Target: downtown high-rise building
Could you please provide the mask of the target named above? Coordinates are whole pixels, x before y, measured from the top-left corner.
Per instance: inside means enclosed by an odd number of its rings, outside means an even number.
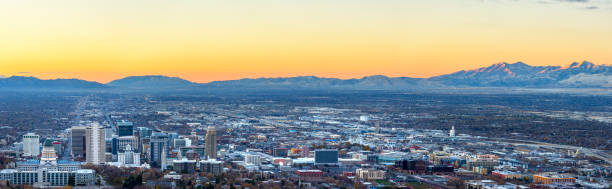
[[[26,133],[28,134],[22,136],[23,142],[23,152],[25,156],[30,156],[35,157],[39,155],[40,153],[40,146],[39,139],[40,141],[40,136],[33,133]]]
[[[96,165],[105,163],[106,141],[105,140],[105,129],[97,123],[93,123],[91,126],[87,127],[86,132],[86,159],[87,163],[90,163]]]
[[[216,128],[213,126],[209,126],[205,137],[205,152],[207,159],[216,159],[217,157],[217,143],[216,138],[217,140],[216,133]]]
[[[146,154],[149,148],[150,142],[150,137],[152,134],[152,129],[150,129],[146,127],[138,127],[136,131],[136,136],[138,136],[138,147],[136,147],[134,148],[138,148],[141,153]]]
[[[132,136],[134,135],[134,131],[133,124],[132,122],[124,121],[126,120],[122,120],[116,123],[118,131],[117,133],[119,137],[124,136]]]
[[[150,148],[149,159],[151,166],[156,167],[161,167],[164,159],[165,159],[165,154],[167,154],[168,146],[169,142],[168,140],[168,136],[164,133],[153,133],[150,138]]]
[[[86,154],[86,138],[86,127],[80,126],[73,126],[71,129],[71,139],[70,144],[71,152],[73,157],[78,157],[85,158]]]

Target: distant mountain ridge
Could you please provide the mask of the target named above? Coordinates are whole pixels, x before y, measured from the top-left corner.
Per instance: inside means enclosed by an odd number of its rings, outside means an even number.
[[[5,89],[103,89],[108,87],[103,84],[96,82],[87,81],[78,79],[60,79],[42,80],[34,77],[14,76],[9,77],[0,78],[0,88]]]
[[[511,64],[507,63],[500,63],[489,66],[471,70],[465,70],[449,74],[430,78],[430,80],[438,82],[444,85],[455,86],[492,87],[583,87],[606,87],[604,86],[597,86],[601,83],[596,83],[585,80],[582,84],[572,83],[568,79],[580,74],[587,75],[596,78],[606,77],[606,75],[612,75],[612,66],[600,65],[596,65],[586,61],[580,63],[575,62],[566,67],[554,66],[531,66],[521,62]]]
[[[176,77],[171,77],[158,75],[136,76],[130,76],[104,84],[76,79],[66,79],[44,80],[32,77],[13,76],[6,78],[0,77],[0,89],[102,89],[106,90],[127,89],[157,90],[180,89],[234,89],[238,90],[257,89],[312,89],[317,90],[336,89],[359,90],[394,90],[440,88],[481,87],[511,87],[544,88],[612,88],[612,66],[606,65],[596,65],[590,62],[575,62],[565,67],[557,66],[531,66],[522,62],[510,63],[504,62],[476,69],[459,71],[454,73],[427,78],[391,77],[379,75],[369,76],[357,79],[349,79],[327,78],[312,76],[244,79],[237,80],[217,81],[206,83],[196,83]]]
[[[178,77],[171,77],[159,75],[149,75],[145,76],[131,76],[116,80],[114,80],[106,84],[107,85],[112,87],[127,88],[137,88],[141,89],[158,88],[181,88],[197,86],[198,84],[192,82]]]

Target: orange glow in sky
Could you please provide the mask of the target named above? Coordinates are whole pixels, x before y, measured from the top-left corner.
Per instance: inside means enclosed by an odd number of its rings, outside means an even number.
[[[79,0],[41,1],[24,0],[0,2],[0,24],[4,27],[0,32],[0,75],[9,76],[16,75],[33,76],[45,79],[58,78],[77,78],[105,83],[123,77],[133,75],[160,75],[177,76],[196,82],[263,77],[281,77],[311,75],[324,77],[355,78],[372,75],[427,77],[480,67],[504,61],[509,62],[523,61],[531,65],[565,65],[575,61],[587,60],[599,64],[612,64],[612,10],[611,3],[553,1],[546,3],[525,0],[521,1],[445,0],[411,1],[396,0],[376,1],[293,1],[289,0],[277,1],[167,1],[155,0],[129,1],[113,0],[83,1]]]

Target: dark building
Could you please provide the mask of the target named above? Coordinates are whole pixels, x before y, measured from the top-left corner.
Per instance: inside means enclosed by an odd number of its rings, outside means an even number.
[[[187,153],[191,151],[192,152],[196,154],[198,154],[198,158],[199,158],[203,159],[205,156],[205,147],[203,146],[190,146],[188,147],[183,147],[179,148],[179,151],[182,157],[187,157]]]
[[[117,122],[118,134],[119,137],[124,136],[133,136],[134,133],[133,128],[133,124],[134,123],[130,122],[124,120],[120,120],[122,121]]]
[[[166,134],[162,133],[153,133],[150,139],[150,147],[149,160],[152,167],[161,167],[163,158],[164,158],[163,155],[168,153],[168,137]]]
[[[377,165],[379,158],[379,156],[374,154],[369,154],[371,155],[367,155],[367,161],[372,163],[376,163]]]
[[[210,159],[208,160],[204,160],[200,161],[200,171],[202,172],[211,173],[215,175],[218,175],[222,173],[223,168],[222,164],[223,162]]]
[[[337,164],[338,162],[338,150],[334,149],[325,149],[323,150],[315,150],[315,164]]]
[[[288,149],[286,148],[274,148],[273,152],[273,156],[276,157],[287,157],[288,153]]]
[[[70,146],[73,157],[79,157],[84,159],[86,154],[86,139],[85,141],[86,133],[86,127],[79,126],[75,126],[71,128],[71,146]]]
[[[195,160],[174,160],[173,165],[173,170],[177,172],[177,173],[190,174],[195,172],[196,168],[196,164],[197,164]]]
[[[427,166],[427,173],[430,174],[450,174],[454,173],[454,167],[449,165],[442,165],[438,164],[440,165],[431,165]]]
[[[409,170],[407,171],[411,174],[424,174],[426,171],[426,161],[422,160],[411,160],[405,159],[403,160],[397,161],[395,164],[396,166],[404,170]]]
[[[112,147],[111,152],[112,154],[117,155],[119,149],[118,148],[118,139],[117,137],[113,137],[111,140],[111,149]]]

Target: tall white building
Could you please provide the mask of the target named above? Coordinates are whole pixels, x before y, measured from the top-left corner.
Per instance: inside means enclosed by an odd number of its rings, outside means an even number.
[[[94,122],[91,126],[87,127],[86,134],[86,159],[87,163],[91,163],[95,165],[102,164],[105,162],[105,144],[106,146],[105,137],[105,129],[96,122]]]
[[[40,144],[39,142],[40,136],[33,133],[28,133],[25,135],[23,135],[23,150],[24,156],[33,156],[31,157],[38,156],[40,153]]]
[[[451,129],[449,132],[449,136],[451,137],[455,137],[455,129],[453,125]]]

